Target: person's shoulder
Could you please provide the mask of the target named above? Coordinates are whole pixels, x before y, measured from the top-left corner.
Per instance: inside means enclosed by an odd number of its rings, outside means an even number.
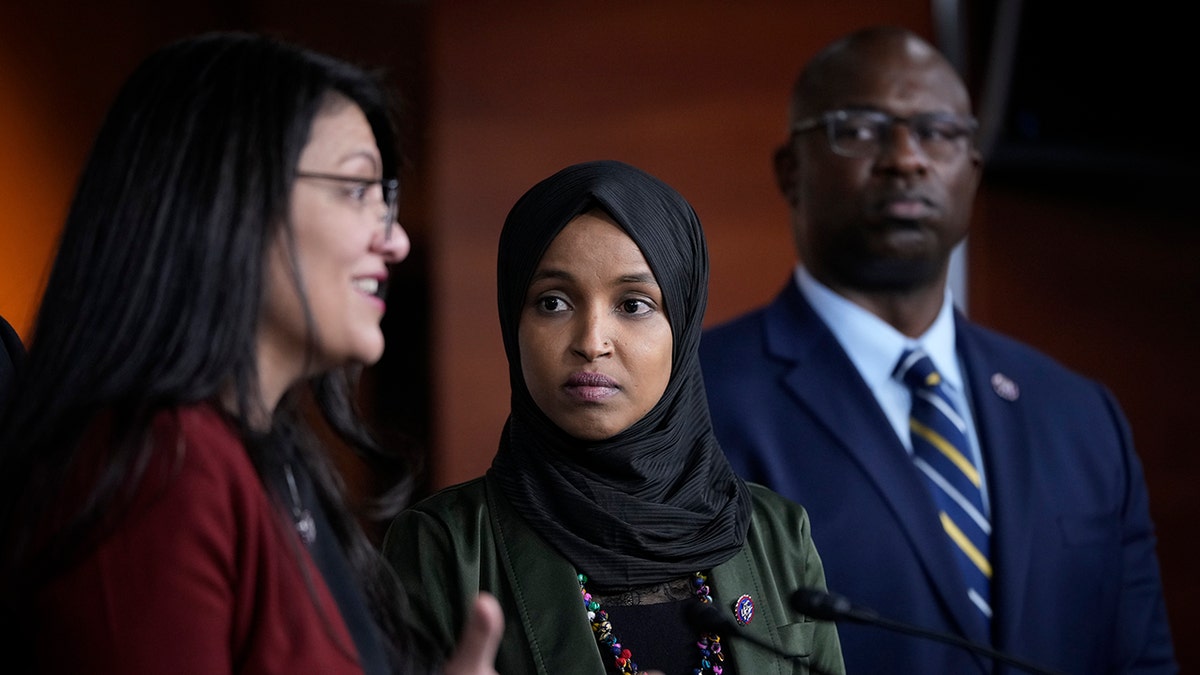
[[[762,318],[769,308],[771,304],[764,304],[750,309],[722,320],[713,323],[703,330],[704,339],[723,339],[756,328],[761,324]]]
[[[806,509],[800,504],[785,497],[761,484],[746,482],[752,501],[752,514],[747,543],[755,550],[773,551],[783,555],[802,555],[810,537],[810,520]]]
[[[772,298],[765,303],[726,319],[714,321],[703,330],[700,346],[701,360],[710,362],[728,360],[731,351],[747,350],[752,352],[764,348],[774,332],[787,332],[798,328],[796,321],[803,321],[806,314],[805,303],[790,277],[781,290]]]
[[[704,335],[722,334],[742,329],[759,321],[761,316],[765,313],[767,306],[763,305],[751,309],[714,323],[704,330]]]
[[[196,403],[165,408],[158,411],[151,417],[150,425],[155,444],[161,447],[175,446],[180,450],[188,448],[203,448],[202,458],[215,459],[232,454],[245,456],[244,442],[228,420],[216,407],[209,403]]]
[[[237,541],[266,532],[272,537],[276,536],[274,507],[241,438],[224,416],[211,405],[198,404],[167,407],[155,412],[149,421],[148,448],[145,465],[122,525],[128,536],[142,536],[141,532],[160,532],[173,527],[185,530],[172,540],[186,551],[202,550],[230,558]]]
[[[200,402],[165,408],[154,414],[152,424],[157,427],[176,429],[181,433],[191,436],[237,439],[237,435],[226,416],[219,411],[212,403]]]
[[[699,357],[708,377],[717,377],[716,371],[742,360],[740,357],[731,357],[736,352],[744,352],[748,354],[757,350],[764,340],[764,316],[768,307],[762,306],[710,326],[703,331],[699,346]]]
[[[442,514],[475,512],[487,506],[487,480],[482,476],[476,478],[441,488],[411,505],[405,510],[412,512],[422,512],[428,514]]]
[[[752,501],[756,507],[761,504],[765,507],[787,509],[803,509],[802,506],[787,498],[765,485],[751,481],[743,481],[750,492]]]
[[[15,329],[8,322],[3,316],[0,316],[0,342],[11,360],[15,363],[23,359],[25,354],[25,350],[24,345]]]
[[[0,417],[2,417],[9,401],[15,394],[15,382],[24,365],[26,354],[24,346],[19,336],[13,327],[0,315]]]
[[[1095,380],[1070,368],[1054,357],[1029,344],[993,329],[961,318],[957,327],[961,339],[968,347],[970,354],[983,359],[992,366],[1003,368],[1006,375],[1015,378],[1052,378],[1091,387],[1098,384]]]
[[[155,413],[150,421],[151,439],[155,450],[151,456],[147,476],[175,484],[175,489],[185,489],[190,484],[199,492],[206,490],[215,491],[219,486],[223,492],[229,489],[257,494],[262,491],[261,482],[247,453],[243,440],[225,416],[210,403],[197,403],[165,408]]]
[[[763,519],[786,523],[791,525],[807,519],[807,511],[802,505],[784,496],[770,488],[762,484],[746,481],[745,484],[750,492],[754,515],[756,519]]]
[[[484,476],[442,488],[408,506],[394,516],[386,531],[383,544],[384,555],[393,560],[407,559],[410,554],[411,542],[420,539],[424,541],[437,541],[453,548],[453,542],[490,540],[492,514],[488,497],[488,490]]]

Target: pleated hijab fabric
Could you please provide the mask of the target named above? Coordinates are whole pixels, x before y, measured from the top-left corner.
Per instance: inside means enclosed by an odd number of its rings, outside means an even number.
[[[572,165],[539,182],[517,201],[507,218],[500,237],[498,257],[498,306],[511,386],[511,411],[489,474],[497,479],[509,501],[537,533],[589,578],[589,589],[620,590],[659,582],[708,569],[734,556],[745,540],[751,509],[748,491],[727,462],[712,431],[697,353],[707,299],[708,255],[703,232],[694,210],[676,191],[658,179],[628,164],[609,160]],[[642,419],[615,436],[601,441],[583,441],[563,432],[535,404],[523,379],[517,329],[529,283],[544,252],[560,231],[577,216],[597,209],[611,217],[640,248],[661,289],[673,337],[672,373],[663,397]]]

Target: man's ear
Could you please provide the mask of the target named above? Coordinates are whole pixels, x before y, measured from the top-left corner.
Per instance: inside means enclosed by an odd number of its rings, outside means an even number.
[[[981,181],[984,165],[982,153],[978,148],[972,146],[970,149],[970,159],[972,166],[973,178],[976,189]]]
[[[797,166],[797,161],[792,143],[788,142],[778,147],[774,154],[774,170],[777,186],[789,205],[794,206],[797,202],[797,198],[795,186],[795,173]]]

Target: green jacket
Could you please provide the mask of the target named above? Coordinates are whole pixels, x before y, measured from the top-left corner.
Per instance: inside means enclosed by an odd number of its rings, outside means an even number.
[[[444,657],[453,650],[466,613],[480,589],[495,594],[504,610],[506,626],[495,664],[499,675],[603,675],[606,671],[585,613],[574,567],[538,537],[508,503],[492,478],[484,477],[440,491],[397,516],[385,536],[384,552],[400,577],[423,637]],[[835,624],[811,620],[789,608],[788,595],[801,586],[825,588],[824,572],[810,534],[808,517],[804,509],[761,486],[750,485],[754,509],[745,545],[734,557],[711,570],[709,578],[714,606],[728,611],[743,593],[754,601],[754,617],[742,630],[784,653],[804,656],[790,661],[734,636],[721,635],[728,659],[740,675],[800,673],[845,673]]]

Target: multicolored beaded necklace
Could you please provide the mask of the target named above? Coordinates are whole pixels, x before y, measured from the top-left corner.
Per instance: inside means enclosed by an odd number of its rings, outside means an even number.
[[[578,579],[586,612],[597,641],[602,648],[613,655],[616,672],[623,675],[629,675],[642,672],[637,663],[633,661],[631,651],[620,643],[614,634],[607,613],[586,589],[587,576],[579,572]],[[720,675],[724,672],[722,664],[724,660],[719,636],[713,633],[702,633],[697,643],[700,654],[700,667],[694,670],[695,675]],[[697,571],[692,580],[693,590],[701,602],[712,604],[711,590],[707,583],[707,575]]]

